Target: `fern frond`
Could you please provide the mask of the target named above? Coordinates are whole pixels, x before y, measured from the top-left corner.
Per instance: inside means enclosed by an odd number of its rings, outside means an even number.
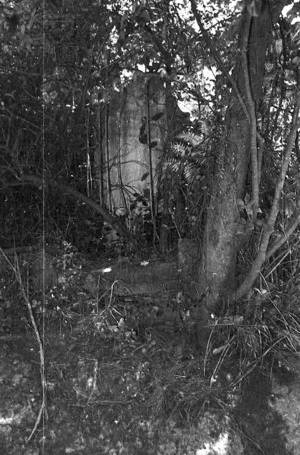
[[[164,162],[162,166],[162,170],[163,174],[167,173],[168,171],[172,173],[175,172],[175,173],[179,173],[181,166],[181,161],[174,157],[170,157],[172,158],[169,158]]]
[[[182,143],[172,143],[171,148],[173,153],[178,157],[183,157],[190,153],[190,148],[188,145],[181,142]]]
[[[187,184],[190,185],[193,183],[197,174],[197,170],[195,167],[194,163],[186,163],[183,169],[183,176],[186,181]]]
[[[203,138],[200,136],[194,133],[188,132],[184,133],[183,133],[177,136],[176,135],[176,139],[183,141],[185,143],[189,144],[193,147],[197,147],[198,146],[203,142]]]

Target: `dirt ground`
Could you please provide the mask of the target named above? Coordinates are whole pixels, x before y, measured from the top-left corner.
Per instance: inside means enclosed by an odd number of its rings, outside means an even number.
[[[1,343],[0,418],[0,453],[13,455],[64,454],[193,454],[197,455],[228,454],[287,454],[284,432],[285,427],[283,419],[276,413],[271,413],[267,403],[271,390],[264,378],[253,377],[236,412],[230,413],[230,408],[237,398],[226,378],[216,378],[214,383],[203,376],[203,357],[196,358],[180,351],[165,331],[157,333],[144,342],[112,338],[104,340],[103,336],[66,328],[56,332],[46,332],[44,337],[47,383],[47,411],[30,441],[28,440],[36,421],[42,400],[38,348],[33,334],[27,333],[23,336],[2,338]]]
[[[293,374],[282,375],[276,386],[268,368],[255,362],[255,368],[246,362],[242,369],[243,358],[230,355],[218,331],[210,349],[199,348],[194,331],[193,318],[188,311],[180,309],[178,294],[168,299],[144,295],[120,297],[106,291],[95,298],[82,287],[81,273],[76,268],[43,299],[37,295],[30,300],[41,337],[45,368],[41,368],[41,348],[19,293],[2,295],[0,347],[0,454],[7,455],[93,454],[102,455],[260,455],[298,455],[300,435],[297,426],[300,397],[293,383]],[[248,327],[238,319],[236,333],[248,333]],[[41,409],[43,401],[47,407]],[[241,371],[248,373],[241,377]]]
[[[208,383],[201,376],[201,363],[190,359],[183,360],[176,346],[167,345],[168,334],[157,332],[154,338],[141,342],[121,336],[104,337],[93,333],[90,337],[87,324],[84,331],[64,329],[60,331],[45,333],[44,342],[47,382],[47,413],[30,442],[26,443],[36,421],[42,400],[38,346],[33,334],[27,333],[22,336],[2,337],[1,362],[0,401],[1,416],[0,425],[1,434],[0,445],[2,454],[63,454],[67,453],[86,454],[120,454],[195,453],[201,445],[202,436],[195,426],[193,437],[183,424],[189,411],[191,420],[204,409]],[[184,396],[187,383],[192,380],[195,386],[194,390],[201,402],[193,412],[193,399]],[[207,416],[206,428],[217,427],[213,430],[222,433],[212,418]],[[185,409],[187,398],[190,402],[191,410]],[[181,426],[176,427],[181,420]]]

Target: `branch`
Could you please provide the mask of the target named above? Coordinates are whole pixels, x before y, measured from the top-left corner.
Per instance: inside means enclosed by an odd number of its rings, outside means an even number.
[[[245,91],[247,99],[248,105],[248,110],[250,118],[250,147],[252,170],[252,184],[253,214],[253,220],[255,220],[257,215],[257,211],[259,206],[259,173],[258,162],[257,139],[257,128],[256,111],[250,84],[250,80],[248,60],[248,48],[250,28],[250,24],[251,18],[249,14],[246,14],[245,21],[245,30],[243,36],[241,47],[241,58],[244,72],[245,82]]]
[[[147,82],[147,129],[148,143],[149,165],[149,170],[150,192],[151,214],[152,223],[153,222],[154,229],[154,233],[153,242],[155,239],[155,217],[156,213],[155,206],[154,183],[153,178],[153,163],[152,158],[151,133],[151,122],[150,101],[150,97],[149,82]]]
[[[300,126],[299,119],[300,95],[299,95],[296,101],[293,116],[291,129],[287,141],[280,173],[277,180],[274,198],[270,213],[268,219],[263,228],[261,242],[259,250],[248,274],[241,285],[235,292],[233,297],[238,300],[242,297],[251,289],[261,270],[263,264],[267,257],[267,246],[268,248],[270,238],[272,234],[279,210],[279,203],[283,188],[293,148],[298,130]]]
[[[115,217],[109,214],[107,210],[96,203],[89,198],[78,191],[68,186],[59,183],[49,179],[45,181],[41,177],[37,176],[23,174],[19,177],[21,177],[22,182],[32,184],[38,187],[40,187],[45,184],[50,186],[70,196],[82,201],[93,209],[102,216],[104,220],[110,224],[120,235],[128,239],[131,239],[131,235],[124,225],[123,220],[118,217]]]
[[[285,233],[277,239],[277,240],[267,252],[265,260],[269,260],[272,255],[283,245],[294,232],[299,225],[300,223],[300,210],[298,210],[296,214],[296,216],[294,220],[287,229]]]
[[[262,160],[265,147],[265,142],[259,131],[256,131],[258,143],[258,150],[257,154],[258,164],[258,187],[259,187],[261,182],[262,166]]]
[[[27,308],[39,348],[40,366],[40,371],[42,390],[42,402],[40,408],[39,413],[34,426],[27,440],[28,443],[31,440],[39,425],[41,421],[43,421],[48,418],[47,412],[46,401],[46,391],[47,383],[46,385],[45,366],[45,356],[44,352],[43,343],[34,315],[32,307],[26,290],[23,282],[19,266],[18,260],[16,255],[16,266],[10,261],[2,249],[0,247],[0,252],[14,273],[19,285],[22,297]]]
[[[202,24],[201,17],[197,9],[196,5],[195,0],[190,0],[193,13],[201,32],[206,43],[211,52],[211,53],[222,72],[227,78],[230,82],[235,93],[238,99],[244,113],[247,119],[250,120],[249,113],[247,107],[244,102],[240,92],[237,85],[232,77],[228,72],[223,62],[213,44],[208,33]]]

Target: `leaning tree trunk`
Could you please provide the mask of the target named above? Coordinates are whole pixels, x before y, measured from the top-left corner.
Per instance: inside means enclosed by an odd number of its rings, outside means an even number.
[[[192,8],[201,30],[209,46],[219,65],[231,82],[233,98],[227,111],[225,120],[226,132],[219,147],[219,157],[207,214],[207,220],[197,281],[199,295],[206,295],[203,304],[199,310],[199,318],[205,323],[211,313],[215,312],[218,301],[222,300],[231,295],[235,288],[236,262],[239,243],[239,213],[237,201],[243,198],[247,173],[251,161],[252,167],[252,187],[253,211],[258,209],[258,167],[259,163],[257,151],[256,122],[256,110],[261,99],[266,51],[272,37],[273,24],[277,22],[280,13],[286,2],[274,0],[263,0],[261,12],[258,17],[251,17],[250,13],[245,8],[239,32],[240,53],[233,76],[229,76],[212,45],[208,36],[203,28],[200,15],[196,12],[195,1],[191,0]]]

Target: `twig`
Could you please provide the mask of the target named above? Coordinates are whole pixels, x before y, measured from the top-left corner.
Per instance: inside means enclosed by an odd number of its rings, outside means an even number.
[[[213,45],[213,44],[208,33],[202,24],[201,17],[197,9],[196,5],[195,0],[190,0],[193,13],[202,34],[204,39],[214,58],[217,64],[223,73],[230,82],[245,115],[248,120],[250,120],[250,116],[246,105],[243,99],[238,87],[233,78],[226,69],[224,64],[219,54]]]
[[[299,121],[300,99],[300,95],[298,94],[295,104],[291,128],[290,132],[288,136],[280,172],[276,184],[274,198],[269,216],[263,228],[260,246],[251,268],[245,279],[236,291],[234,296],[237,301],[246,294],[252,287],[257,277],[261,271],[262,266],[266,259],[266,254],[269,243],[279,211],[279,203],[283,188],[296,136],[300,125]]]
[[[246,17],[245,26],[241,48],[241,55],[245,81],[245,91],[247,98],[248,106],[248,110],[250,118],[250,146],[252,169],[252,189],[253,209],[252,207],[253,215],[253,220],[255,220],[257,215],[257,211],[259,206],[259,173],[258,162],[257,139],[257,125],[255,105],[252,94],[250,82],[248,59],[248,46],[250,30],[250,17],[247,13]]]
[[[282,234],[267,252],[266,256],[266,260],[270,259],[271,256],[283,245],[294,232],[299,225],[300,223],[300,210],[298,210],[295,217],[294,221],[289,225],[285,233]]]
[[[45,416],[47,419],[46,400],[46,388],[45,365],[45,359],[43,345],[36,322],[34,316],[31,304],[27,295],[21,275],[17,256],[15,256],[16,261],[16,265],[15,267],[1,248],[0,247],[0,251],[7,262],[13,271],[17,280],[19,284],[22,296],[27,307],[34,332],[36,336],[37,341],[39,348],[40,366],[40,370],[42,389],[42,401],[40,409],[34,426],[27,440],[28,443],[32,438],[35,432],[41,421]]]
[[[150,97],[150,93],[149,80],[147,83],[147,132],[148,146],[149,172],[150,194],[150,200],[151,218],[153,225],[153,245],[155,244],[156,230],[156,225],[155,218],[156,214],[155,203],[154,186],[153,171],[153,156],[151,142],[151,126]]]

